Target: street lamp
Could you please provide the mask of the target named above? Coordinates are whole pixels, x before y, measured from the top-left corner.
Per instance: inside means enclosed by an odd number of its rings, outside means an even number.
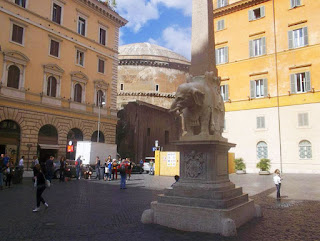
[[[100,131],[100,127],[101,111],[101,107],[105,105],[106,104],[105,101],[105,97],[103,93],[99,91],[98,94],[98,126],[97,139],[97,143],[99,143]]]

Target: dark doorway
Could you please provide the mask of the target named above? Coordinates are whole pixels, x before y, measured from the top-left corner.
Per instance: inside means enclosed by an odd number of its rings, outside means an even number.
[[[0,123],[0,154],[7,154],[15,164],[18,160],[19,156],[20,142],[20,126],[15,121],[9,120],[5,120],[1,122]]]
[[[59,150],[58,141],[58,134],[57,130],[54,126],[50,125],[44,125],[44,126],[40,128],[38,138],[39,148],[38,146],[39,160],[41,162],[45,162],[51,155],[55,157],[56,160],[58,157],[58,148]]]

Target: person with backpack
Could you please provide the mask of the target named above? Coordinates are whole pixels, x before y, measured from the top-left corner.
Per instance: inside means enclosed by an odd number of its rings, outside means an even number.
[[[48,204],[45,201],[42,196],[42,194],[46,188],[46,180],[44,175],[39,164],[36,164],[35,167],[36,171],[35,182],[34,186],[37,188],[36,195],[36,208],[32,210],[34,211],[32,212],[37,212],[40,210],[40,206],[41,202],[44,204],[46,208],[48,208]]]
[[[120,189],[126,189],[126,165],[124,161],[120,164],[120,174],[121,178],[120,185]]]

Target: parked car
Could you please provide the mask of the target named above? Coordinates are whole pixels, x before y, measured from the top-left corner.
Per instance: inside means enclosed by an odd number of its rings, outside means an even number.
[[[145,162],[144,160],[143,169],[147,172],[145,173],[149,173],[150,171],[150,166],[151,168],[150,164],[150,161],[153,161],[154,164],[155,160],[155,157],[145,157]]]
[[[75,160],[66,160],[65,177],[69,177],[71,178],[76,176]],[[54,161],[54,178],[59,179],[60,179],[60,161]]]
[[[145,170],[134,162],[132,162],[132,169],[131,173],[137,173],[142,174],[144,171]],[[124,161],[125,164],[128,168],[129,164],[128,161]],[[119,172],[120,165],[118,165],[118,170]]]

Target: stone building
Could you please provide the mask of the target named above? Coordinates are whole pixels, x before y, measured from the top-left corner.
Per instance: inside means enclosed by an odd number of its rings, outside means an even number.
[[[97,0],[43,0],[39,1],[25,0],[2,0],[0,10],[1,33],[0,38],[0,50],[2,54],[0,61],[1,84],[0,89],[0,153],[7,153],[17,160],[18,156],[25,155],[26,166],[33,155],[38,154],[43,161],[49,155],[53,155],[57,158],[66,154],[66,148],[69,141],[88,140],[97,141],[99,135],[99,141],[114,144],[117,120],[116,109],[119,28],[128,22],[120,16],[107,4]],[[101,125],[98,133],[99,110],[101,114]],[[98,107],[104,96],[106,105]],[[70,158],[75,157],[68,154]]]
[[[271,170],[278,168],[285,172],[320,173],[320,127],[319,123],[320,115],[319,111],[320,107],[320,60],[320,39],[319,16],[320,1],[281,0],[277,1],[267,0],[214,0],[216,61],[218,70],[222,80],[221,92],[225,101],[226,115],[224,136],[237,145],[233,150],[237,158],[242,157],[246,163],[248,172],[258,172],[256,165],[261,158],[269,158],[271,162]]]
[[[163,47],[148,43],[135,43],[122,46],[119,47],[119,60],[120,60],[118,69],[119,73],[118,84],[118,91],[117,108],[121,109],[126,103],[137,100],[165,108],[169,109],[174,98],[177,87],[186,81],[186,75],[189,71],[190,62],[182,56],[170,50]]]

